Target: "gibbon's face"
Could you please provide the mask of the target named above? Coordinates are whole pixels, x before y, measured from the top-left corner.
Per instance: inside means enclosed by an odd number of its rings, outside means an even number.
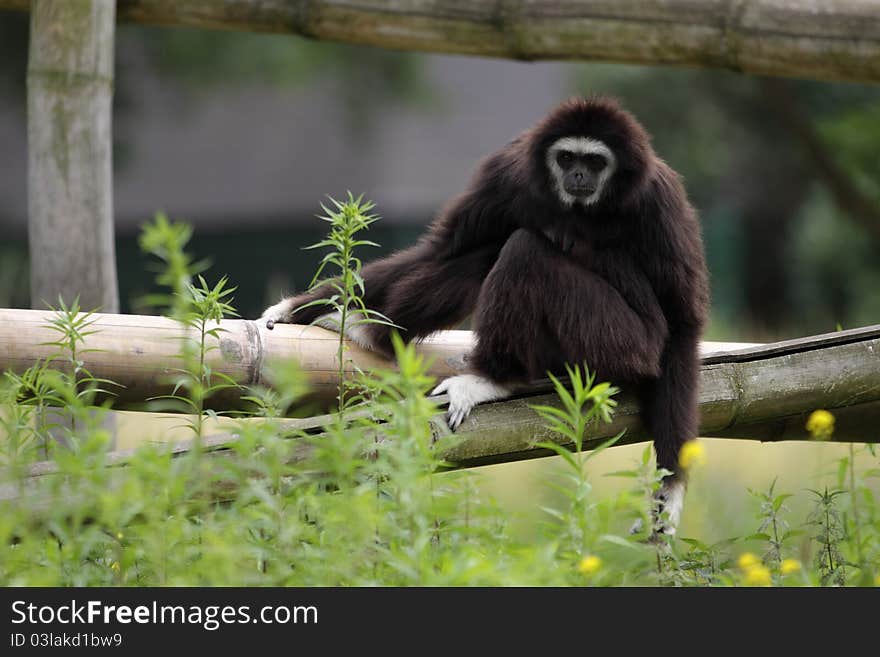
[[[588,137],[562,137],[552,143],[547,151],[546,160],[557,195],[562,204],[569,207],[577,203],[587,206],[597,202],[601,197],[607,183],[616,169],[617,161],[611,149],[602,141]]]

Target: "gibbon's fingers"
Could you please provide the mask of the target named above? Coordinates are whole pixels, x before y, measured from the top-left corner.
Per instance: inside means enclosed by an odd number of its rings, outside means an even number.
[[[455,430],[467,418],[474,407],[478,404],[503,398],[510,394],[510,390],[485,377],[474,374],[465,374],[448,378],[434,389],[433,394],[448,393],[450,401],[447,416],[447,421],[451,430]]]
[[[276,323],[285,323],[285,321],[289,321],[293,308],[290,297],[267,308],[262,314],[260,319],[266,321],[267,328],[272,329]]]
[[[453,431],[457,430],[463,420],[467,417],[468,412],[467,414],[463,409],[459,409],[454,412],[447,413],[447,421],[449,428]]]

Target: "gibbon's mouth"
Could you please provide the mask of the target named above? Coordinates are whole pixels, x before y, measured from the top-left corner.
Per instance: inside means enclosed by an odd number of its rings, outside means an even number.
[[[573,196],[578,197],[588,197],[595,193],[597,187],[589,186],[565,186],[564,188],[567,193]]]

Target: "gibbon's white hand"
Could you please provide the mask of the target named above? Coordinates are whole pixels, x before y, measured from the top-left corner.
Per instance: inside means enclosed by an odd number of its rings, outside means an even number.
[[[447,421],[451,430],[455,431],[468,416],[474,407],[479,404],[504,398],[510,394],[510,390],[484,377],[473,374],[466,374],[447,378],[432,391],[431,396],[447,393],[450,399],[447,414]]]

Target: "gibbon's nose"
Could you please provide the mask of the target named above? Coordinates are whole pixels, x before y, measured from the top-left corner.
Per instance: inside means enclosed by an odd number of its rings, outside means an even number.
[[[574,175],[576,182],[581,183],[583,182],[584,176],[582,172],[575,172]]]

